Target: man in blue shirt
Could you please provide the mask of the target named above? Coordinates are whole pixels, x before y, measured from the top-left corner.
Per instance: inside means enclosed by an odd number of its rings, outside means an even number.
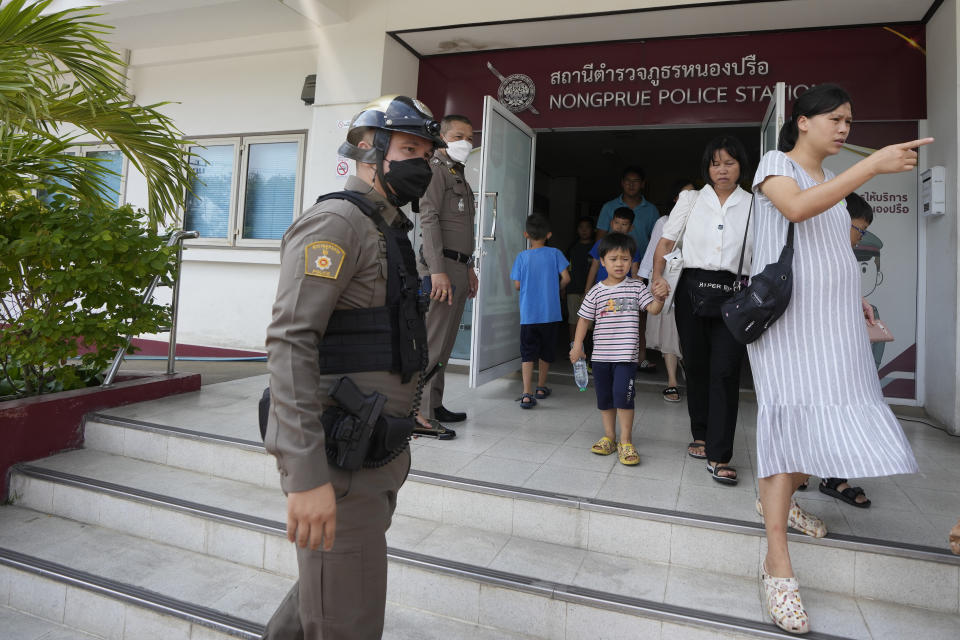
[[[645,199],[641,192],[645,185],[645,173],[641,167],[629,166],[621,174],[621,195],[609,201],[603,205],[597,222],[598,240],[610,232],[610,225],[615,209],[622,207],[628,207],[634,211],[635,216],[631,233],[641,251],[646,248],[653,228],[660,214],[656,206]]]
[[[635,216],[631,231],[640,252],[644,251],[647,246],[654,226],[660,214],[656,206],[645,199],[641,192],[645,186],[645,173],[642,168],[635,166],[627,166],[621,174],[621,195],[603,204],[597,223],[597,234],[598,240],[609,233],[614,212],[621,207],[627,207],[633,210]],[[656,370],[656,366],[646,359],[646,343],[645,336],[646,314],[641,312],[640,321],[640,353],[637,371],[650,373]]]

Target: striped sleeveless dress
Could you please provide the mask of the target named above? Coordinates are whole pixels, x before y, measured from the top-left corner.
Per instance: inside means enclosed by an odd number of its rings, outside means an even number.
[[[797,471],[821,477],[869,477],[917,472],[917,462],[898,422],[884,401],[862,314],[859,270],[849,242],[850,217],[842,201],[821,214],[795,225],[792,298],[783,316],[748,348],[758,402],[757,431],[758,478]],[[756,187],[769,176],[789,176],[804,190],[819,184],[783,152],[773,151],[764,154],[752,183],[755,190],[753,274],[759,273],[767,264],[777,260],[787,237],[788,221]],[[825,170],[825,180],[834,176]]]

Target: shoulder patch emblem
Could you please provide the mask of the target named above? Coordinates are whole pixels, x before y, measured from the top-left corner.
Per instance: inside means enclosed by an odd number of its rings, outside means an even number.
[[[308,244],[305,249],[305,275],[321,277],[335,280],[338,276],[346,254],[340,246],[332,242],[326,241],[319,241]]]

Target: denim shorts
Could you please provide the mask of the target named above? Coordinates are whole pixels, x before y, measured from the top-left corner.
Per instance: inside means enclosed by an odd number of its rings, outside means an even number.
[[[635,393],[634,380],[637,368],[637,362],[603,362],[593,361],[592,366],[598,409],[602,410],[617,409],[633,409]]]

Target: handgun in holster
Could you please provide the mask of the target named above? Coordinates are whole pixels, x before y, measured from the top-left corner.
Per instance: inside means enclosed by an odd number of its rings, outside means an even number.
[[[331,387],[328,395],[340,405],[324,412],[323,420],[328,450],[332,454],[331,460],[336,466],[348,470],[359,470],[366,459],[372,438],[379,418],[387,399],[385,395],[375,391],[364,395],[349,377],[344,376],[335,381]]]
[[[405,448],[414,428],[413,417],[398,417],[381,414],[387,397],[376,391],[364,395],[349,377],[341,377],[332,386],[328,395],[340,405],[326,410],[322,419],[327,439],[327,447],[332,463],[346,470],[357,470],[363,467],[377,467],[391,460]]]

